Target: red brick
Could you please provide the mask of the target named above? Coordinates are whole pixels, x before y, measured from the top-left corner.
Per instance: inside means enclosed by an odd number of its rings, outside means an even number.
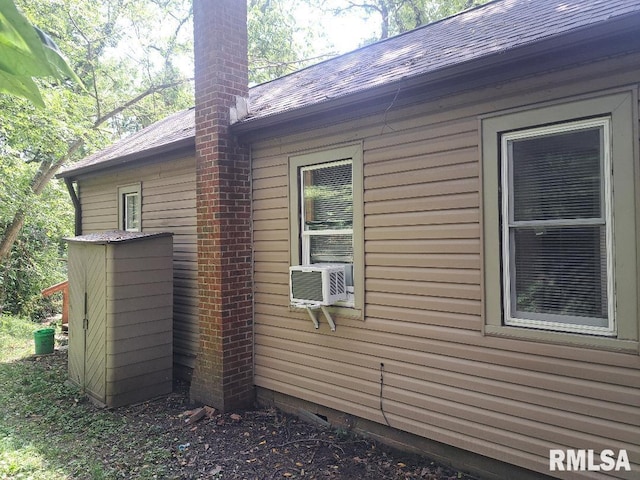
[[[209,404],[223,411],[250,405],[253,401],[252,341],[251,240],[250,197],[250,162],[248,149],[229,133],[229,109],[237,96],[248,96],[246,45],[246,3],[235,0],[194,0],[196,124],[196,153],[198,276],[200,344],[192,381],[191,395],[193,400]]]

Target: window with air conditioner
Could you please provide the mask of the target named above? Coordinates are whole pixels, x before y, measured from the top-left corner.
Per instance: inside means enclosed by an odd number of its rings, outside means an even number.
[[[485,333],[547,341],[637,350],[639,324],[637,310],[638,260],[636,253],[636,182],[635,165],[637,161],[637,99],[634,92],[620,92],[606,95],[487,116],[482,121],[483,226],[485,307]]]
[[[291,266],[338,267],[343,270],[346,286],[346,299],[338,302],[342,307],[360,308],[364,294],[362,231],[362,176],[361,147],[358,145],[290,157],[290,199],[293,200],[290,207],[291,223]],[[293,269],[298,279],[304,277],[303,273],[308,273],[307,278],[312,278],[311,273]]]

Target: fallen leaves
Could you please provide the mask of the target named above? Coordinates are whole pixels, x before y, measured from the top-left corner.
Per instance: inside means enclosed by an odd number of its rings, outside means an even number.
[[[385,479],[458,480],[458,473],[422,458],[403,455],[391,451],[372,441],[352,436],[349,431],[317,426],[272,409],[223,413],[209,406],[189,408],[188,386],[179,384],[175,392],[165,397],[140,404],[104,412],[97,410],[75,392],[67,394],[59,408],[71,415],[75,422],[83,419],[82,425],[91,423],[93,432],[105,418],[122,424],[123,428],[99,435],[100,446],[91,450],[92,457],[111,478],[189,478],[210,480],[293,479],[352,479],[372,480]],[[19,422],[39,424],[47,421],[48,414],[39,419],[40,409],[21,410]],[[66,363],[66,357],[50,357],[49,362],[59,361],[62,369]]]

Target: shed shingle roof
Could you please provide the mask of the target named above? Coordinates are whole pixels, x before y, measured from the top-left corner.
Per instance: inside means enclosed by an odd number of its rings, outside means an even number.
[[[251,88],[249,92],[249,116],[241,122],[248,125],[261,119],[306,108],[409,79],[423,77],[498,55],[503,55],[531,45],[640,13],[640,0],[498,0],[383,41],[378,42],[263,84]],[[139,158],[143,152],[153,152],[171,145],[180,145],[195,136],[193,108],[172,115],[103,150],[76,163],[61,173],[64,177],[113,165],[118,159]]]

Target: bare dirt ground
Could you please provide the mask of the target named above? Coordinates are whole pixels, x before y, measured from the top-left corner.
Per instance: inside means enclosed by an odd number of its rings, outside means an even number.
[[[156,473],[151,478],[174,479],[226,479],[261,480],[291,478],[300,479],[402,479],[455,480],[472,478],[422,457],[404,454],[367,439],[357,437],[348,432],[329,427],[323,428],[273,409],[258,408],[248,411],[221,413],[209,410],[199,411],[189,404],[188,387],[185,383],[176,383],[173,394],[140,404],[107,411],[112,420],[126,424],[126,431],[134,433],[133,437],[106,434],[101,437],[99,450],[93,452],[94,458],[112,470],[119,471],[118,478],[149,478],[141,474],[144,469],[143,463],[153,463]],[[48,368],[66,370],[67,352],[58,352],[38,359],[43,363],[49,363]],[[88,415],[103,416],[106,412],[95,407],[87,399],[79,399],[88,410]],[[150,444],[154,452],[144,451]]]
[[[223,414],[214,414],[191,424],[186,423],[194,410],[187,410],[187,397],[184,385],[168,397],[133,407],[116,410],[115,414],[127,415],[129,423],[142,423],[146,429],[150,426],[166,437],[172,453],[172,472],[176,478],[270,479],[287,478],[330,479],[418,479],[441,480],[472,478],[421,457],[406,455],[389,449],[375,442],[354,436],[347,432],[319,427],[273,409],[263,409]]]

